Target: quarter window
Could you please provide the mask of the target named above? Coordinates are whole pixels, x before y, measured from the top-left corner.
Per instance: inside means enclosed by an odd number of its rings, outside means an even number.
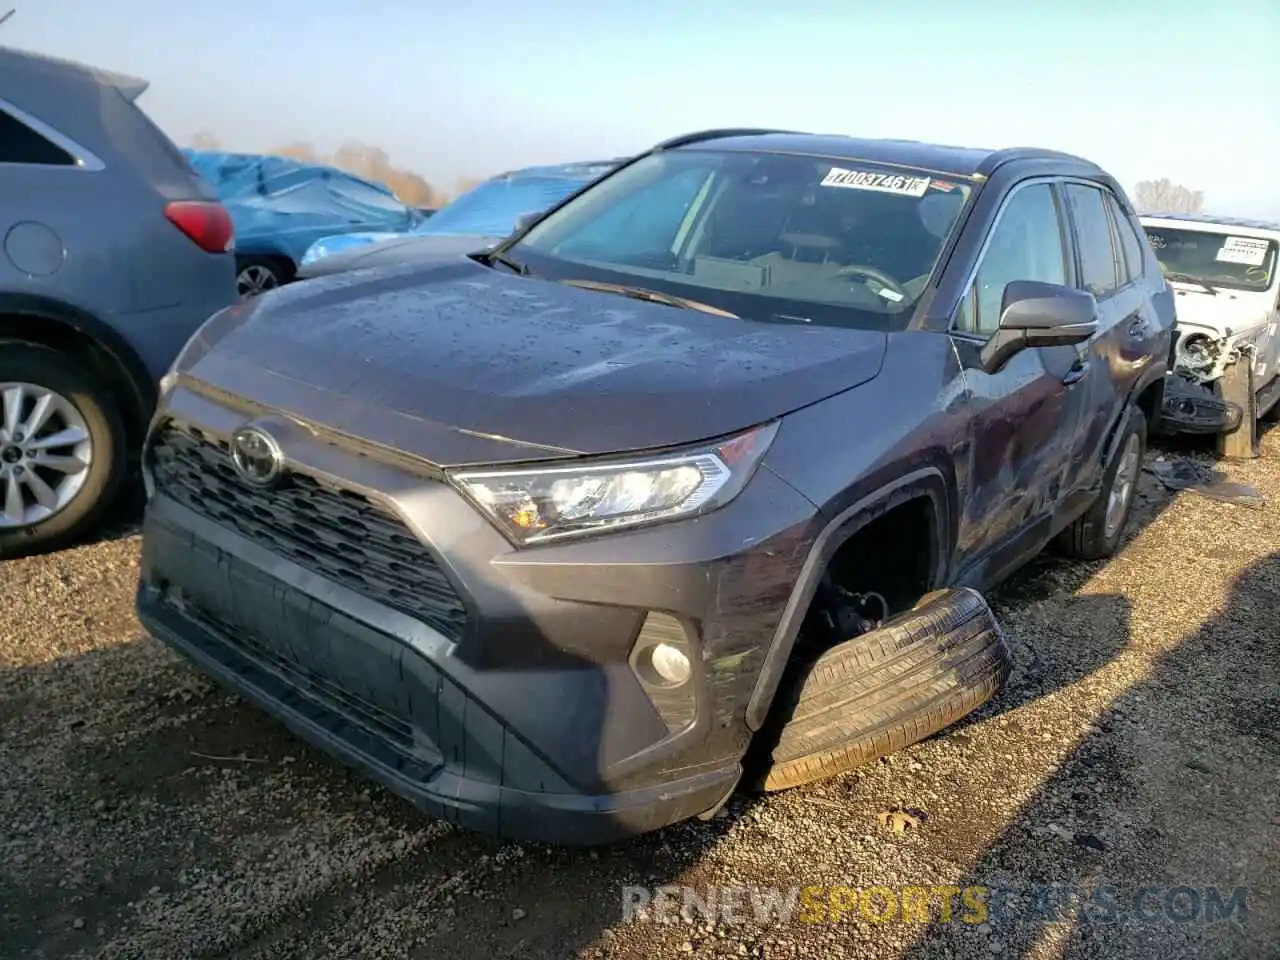
[[[987,336],[998,330],[1006,285],[1015,280],[1029,280],[1062,284],[1066,279],[1064,247],[1060,218],[1052,187],[1042,182],[1021,188],[1008,201],[995,226],[972,287],[961,303],[956,324],[957,328]]]
[[[4,110],[0,110],[0,163],[65,166],[74,165],[75,160],[69,153],[50,141]]]
[[[1102,192],[1097,188],[1075,183],[1065,184],[1065,191],[1075,224],[1081,264],[1081,286],[1099,298],[1107,296],[1120,285],[1117,269],[1117,258],[1113,246]]]

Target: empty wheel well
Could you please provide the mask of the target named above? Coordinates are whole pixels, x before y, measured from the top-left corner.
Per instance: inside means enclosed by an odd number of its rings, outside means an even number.
[[[125,424],[131,448],[140,447],[153,402],[152,395],[130,371],[129,361],[85,332],[65,321],[45,315],[15,314],[0,313],[0,339],[19,340],[44,346],[74,358],[98,376],[111,390]],[[132,357],[133,365],[141,367],[141,361]]]
[[[909,609],[932,588],[939,548],[934,504],[928,497],[920,496],[898,503],[863,525],[839,547],[828,563],[806,615],[791,660],[806,661],[833,645],[874,627],[884,619]]]
[[[835,551],[822,574],[772,698],[762,716],[744,763],[757,769],[777,741],[783,717],[788,714],[816,659],[837,645],[878,627],[884,619],[909,610],[937,584],[937,563],[944,544],[939,542],[938,518],[934,502],[928,495],[918,494],[892,504],[858,527]],[[883,610],[877,598],[883,598]]]

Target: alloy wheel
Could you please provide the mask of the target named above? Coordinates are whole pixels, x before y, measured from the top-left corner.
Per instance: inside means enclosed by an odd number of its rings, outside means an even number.
[[[261,264],[252,264],[243,268],[237,275],[237,293],[242,298],[252,297],[279,286],[279,280],[276,274],[268,266]]]
[[[22,382],[0,382],[0,528],[16,529],[44,521],[66,508],[81,491],[89,475],[93,453],[92,440],[84,417],[69,399],[43,386]]]
[[[1104,522],[1104,536],[1108,541],[1115,536],[1124,520],[1137,483],[1140,469],[1140,437],[1135,433],[1128,437],[1123,448],[1120,461],[1109,492]]]

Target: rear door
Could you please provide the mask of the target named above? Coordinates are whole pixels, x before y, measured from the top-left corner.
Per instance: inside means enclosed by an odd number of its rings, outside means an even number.
[[[1098,302],[1098,331],[1090,341],[1077,347],[1077,365],[1088,374],[1082,382],[1081,420],[1065,484],[1065,494],[1088,488],[1100,481],[1107,438],[1122,414],[1132,389],[1151,357],[1151,340],[1160,333],[1139,263],[1135,271],[1129,268],[1129,257],[1142,258],[1136,235],[1127,238],[1121,230],[1128,223],[1117,223],[1111,209],[1118,208],[1113,194],[1097,183],[1069,180],[1062,188],[1071,221],[1076,250],[1077,286],[1092,293]]]

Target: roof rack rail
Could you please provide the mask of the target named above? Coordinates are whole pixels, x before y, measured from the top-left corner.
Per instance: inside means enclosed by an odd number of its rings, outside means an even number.
[[[786,130],[767,128],[716,128],[690,133],[668,139],[657,144],[652,149],[656,151],[671,149],[691,144],[710,140],[744,136],[754,136],[770,134],[795,134],[799,131]]]

